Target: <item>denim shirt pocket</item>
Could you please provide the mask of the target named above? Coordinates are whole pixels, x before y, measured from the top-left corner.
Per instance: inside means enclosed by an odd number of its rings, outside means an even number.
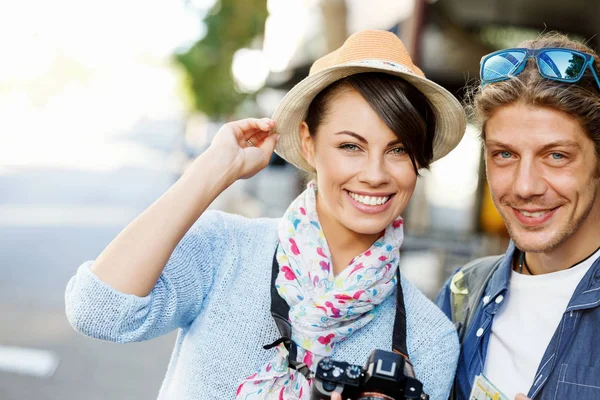
[[[572,399],[585,400],[600,399],[600,368],[590,367],[571,364],[561,364],[560,368],[559,377],[554,398],[555,400],[562,399]]]

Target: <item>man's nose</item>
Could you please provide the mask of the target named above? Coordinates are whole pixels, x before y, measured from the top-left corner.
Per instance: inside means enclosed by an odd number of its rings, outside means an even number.
[[[539,196],[544,194],[547,188],[547,184],[544,179],[539,168],[533,160],[521,160],[515,173],[513,188],[514,194],[522,198],[530,198],[535,196]]]

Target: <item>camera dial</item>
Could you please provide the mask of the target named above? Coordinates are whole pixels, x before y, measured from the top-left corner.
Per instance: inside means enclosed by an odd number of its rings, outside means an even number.
[[[346,374],[349,378],[354,379],[356,379],[360,377],[362,372],[362,369],[357,365],[351,365],[346,368]]]
[[[322,360],[321,361],[319,365],[320,367],[323,371],[331,371],[329,370],[333,369],[334,365],[331,359],[330,358],[326,358]]]

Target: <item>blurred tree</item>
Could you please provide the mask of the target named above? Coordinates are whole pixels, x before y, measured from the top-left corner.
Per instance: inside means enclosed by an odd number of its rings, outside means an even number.
[[[206,28],[206,35],[192,46],[184,53],[176,54],[175,59],[184,69],[187,75],[188,87],[192,95],[194,107],[213,119],[229,119],[241,103],[251,95],[239,92],[236,90],[231,68],[234,53],[240,48],[249,47],[256,38],[264,34],[265,21],[268,14],[266,4],[267,0],[217,0],[212,8],[207,14],[203,21]]]
[[[565,72],[564,78],[568,78],[572,79],[578,77],[582,70],[585,66],[585,59],[581,56],[577,56],[573,55],[569,62],[569,66]]]

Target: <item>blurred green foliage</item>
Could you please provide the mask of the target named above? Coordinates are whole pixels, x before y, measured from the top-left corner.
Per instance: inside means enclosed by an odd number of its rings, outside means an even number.
[[[267,0],[217,0],[212,8],[207,14],[203,21],[206,28],[206,35],[185,52],[175,55],[176,60],[185,70],[195,109],[214,119],[229,119],[234,113],[236,109],[250,95],[236,91],[231,69],[233,55],[238,49],[250,46],[254,40],[263,36],[266,18],[268,14],[266,4]]]

